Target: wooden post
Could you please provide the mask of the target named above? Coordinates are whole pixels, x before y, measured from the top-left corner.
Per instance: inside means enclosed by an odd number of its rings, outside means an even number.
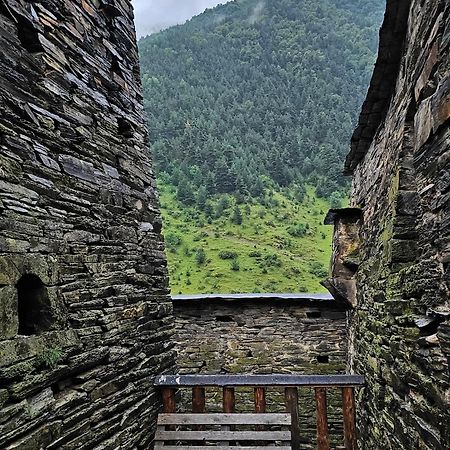
[[[162,390],[163,406],[163,412],[166,413],[175,413],[176,411],[176,401],[175,399],[176,389],[172,388],[165,388]]]
[[[345,446],[346,450],[357,450],[357,443],[356,420],[355,404],[354,395],[354,387],[346,387],[342,389],[343,399],[343,407],[344,429]]]
[[[234,413],[235,411],[235,390],[234,388],[224,387],[223,390],[223,412],[226,413]]]
[[[265,413],[266,411],[266,392],[264,387],[256,387],[254,390],[255,412],[258,413]]]
[[[258,413],[265,413],[266,411],[266,391],[264,387],[256,387],[255,389],[254,387],[254,392],[255,412]],[[265,429],[264,425],[257,425],[256,428],[257,431],[264,431]]]
[[[286,410],[291,414],[292,418],[292,429],[291,427],[292,437],[291,442],[292,446],[292,450],[300,450],[300,431],[299,418],[298,395],[298,391],[296,387],[286,387],[285,390],[285,396]]]
[[[317,428],[317,450],[330,450],[330,445],[328,424],[327,411],[327,394],[326,389],[322,387],[317,387],[319,388],[315,388],[316,412]]]
[[[203,387],[193,387],[192,390],[192,412],[195,413],[204,413],[205,411],[205,406],[206,402],[205,397],[205,388]]]
[[[162,390],[163,406],[163,412],[166,413],[176,413],[176,401],[175,397],[176,393],[176,389],[172,388],[165,388]],[[167,430],[174,431],[175,431],[176,427],[172,425],[171,425],[167,427]]]

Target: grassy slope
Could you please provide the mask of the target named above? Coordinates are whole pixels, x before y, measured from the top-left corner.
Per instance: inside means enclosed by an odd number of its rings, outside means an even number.
[[[323,292],[324,288],[320,286],[319,281],[324,278],[330,260],[331,248],[331,227],[322,225],[324,216],[330,205],[326,201],[315,196],[313,189],[309,188],[305,201],[301,204],[276,191],[272,197],[278,202],[278,206],[267,207],[257,204],[247,206],[241,205],[243,220],[242,225],[234,225],[231,220],[233,205],[226,211],[223,216],[208,223],[207,218],[196,210],[182,207],[175,197],[172,187],[160,182],[159,186],[164,222],[164,233],[166,237],[172,294],[202,293],[267,292]],[[290,235],[287,231],[288,227],[298,223],[309,223],[310,229],[306,236],[297,238]],[[239,270],[232,270],[232,260],[219,258],[219,251],[236,251]],[[206,254],[206,262],[200,265],[196,262],[196,251],[202,247]],[[173,244],[175,234],[181,242]],[[275,260],[269,255],[276,255]]]

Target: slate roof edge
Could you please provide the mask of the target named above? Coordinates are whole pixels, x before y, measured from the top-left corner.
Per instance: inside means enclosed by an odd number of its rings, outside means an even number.
[[[380,32],[378,56],[366,98],[363,104],[358,123],[351,139],[351,149],[346,159],[344,169],[344,175],[352,175],[355,169],[367,153],[380,126],[384,122],[394,91],[400,67],[407,31],[408,18],[412,0],[387,0],[385,16]]]

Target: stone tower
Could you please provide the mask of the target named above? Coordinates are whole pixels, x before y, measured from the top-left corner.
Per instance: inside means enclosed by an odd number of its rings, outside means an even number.
[[[0,449],[91,449],[148,448],[158,401],[152,387],[153,375],[173,367],[174,357],[170,341],[172,321],[158,202],[146,136],[131,0],[0,0]]]
[[[399,450],[426,449],[441,450],[450,449],[450,381],[449,377],[450,337],[450,11],[449,0],[388,0],[385,19],[380,36],[380,53],[346,164],[346,172],[353,175],[351,209],[332,212],[336,230],[333,278],[329,281],[337,298],[355,308],[351,325],[351,369],[366,376],[367,385],[359,402],[361,445],[362,449],[379,450],[382,441],[383,448]]]

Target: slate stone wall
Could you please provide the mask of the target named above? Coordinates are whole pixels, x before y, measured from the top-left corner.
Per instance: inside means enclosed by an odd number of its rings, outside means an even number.
[[[361,208],[363,215],[358,259],[361,263],[356,273],[357,303],[351,326],[351,367],[355,372],[366,376],[367,386],[359,398],[358,411],[362,449],[378,450],[382,441],[384,449],[425,449],[442,450],[450,448],[450,389],[449,368],[450,346],[450,128],[450,4],[447,0],[413,1],[388,1],[387,13],[381,36],[380,55],[360,120],[360,125],[353,139],[353,149],[347,161],[347,170],[353,170],[352,208]],[[391,60],[401,42],[398,61]],[[386,79],[392,80],[389,94]]]
[[[176,326],[176,345],[178,356],[179,374],[269,374],[273,373],[320,374],[342,374],[346,372],[347,354],[347,326],[346,311],[332,300],[312,300],[304,299],[290,300],[261,298],[247,299],[215,299],[193,300],[185,296],[181,299],[174,298],[174,311]],[[311,389],[299,389],[303,449],[315,447],[316,423],[314,393]],[[334,444],[343,444],[341,401],[339,390],[329,390],[330,429]],[[253,390],[239,389],[236,396],[236,410],[243,412],[254,411]],[[267,392],[268,411],[284,411],[284,398],[282,390],[274,389]],[[207,411],[222,411],[222,392],[208,387],[207,392]],[[184,390],[180,408],[187,411],[191,410],[191,398],[188,390]]]
[[[151,428],[159,401],[152,387],[153,374],[174,369],[174,352],[169,338],[173,327],[158,203],[146,137],[132,9],[130,0],[0,0],[0,449],[113,449],[149,448]]]

